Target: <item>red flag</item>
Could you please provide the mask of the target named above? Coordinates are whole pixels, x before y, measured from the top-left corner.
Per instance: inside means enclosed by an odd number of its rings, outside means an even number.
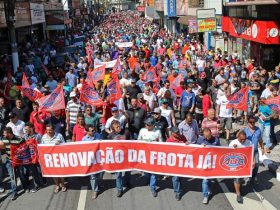
[[[64,86],[60,85],[50,94],[39,99],[37,101],[39,104],[39,111],[46,111],[50,112],[58,110],[65,109],[65,103],[63,87]]]
[[[30,85],[27,78],[25,73],[23,73],[22,82],[22,87],[30,87]]]
[[[154,68],[152,67],[150,67],[144,74],[144,79],[146,82],[153,81],[157,80],[157,76]]]
[[[267,98],[269,99],[265,100],[265,104],[266,104],[273,110],[274,110],[280,114],[280,95],[272,98]]]
[[[35,101],[41,98],[42,96],[43,98],[43,94],[39,91],[35,90],[30,87],[20,86],[18,86],[18,90],[19,88],[20,90],[24,96],[25,96],[31,101]]]
[[[22,165],[37,164],[38,162],[38,158],[37,141],[34,139],[29,139],[19,144],[12,144],[10,145],[11,157],[13,167],[19,166]]]
[[[245,112],[247,111],[248,103],[248,93],[249,89],[250,88],[246,87],[241,89],[240,90],[229,97],[228,100],[229,102],[226,107],[228,108],[232,108],[245,111]]]
[[[41,66],[45,72],[48,77],[51,73],[47,67],[42,63],[41,62]]]
[[[104,80],[105,74],[106,68],[105,70],[106,65],[102,65],[102,66],[96,68],[92,71],[89,71],[87,76],[86,81],[88,84],[92,85],[98,81],[100,80]]]
[[[104,103],[100,97],[99,96],[94,87],[90,85],[86,82],[85,81],[82,83],[82,87],[80,93],[80,101],[93,106],[102,106]]]
[[[174,89],[175,89],[181,85],[179,84],[183,81],[184,81],[183,75],[181,74],[179,74],[173,81],[172,85],[171,83],[171,88]]]
[[[109,95],[110,103],[112,103],[117,100],[121,98],[122,98],[122,93],[118,77],[116,76],[107,84],[107,88]]]
[[[114,66],[112,70],[112,74],[119,74],[122,70],[121,65],[119,59],[117,59],[116,64]]]

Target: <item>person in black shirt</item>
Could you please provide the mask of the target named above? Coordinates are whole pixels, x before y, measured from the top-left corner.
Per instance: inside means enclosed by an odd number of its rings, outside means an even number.
[[[62,117],[62,110],[57,110],[53,112],[51,117],[50,117],[45,120],[45,124],[47,125],[50,124],[54,125],[55,129],[55,131],[56,133],[60,133],[64,138],[65,140],[66,138],[65,134],[66,128],[66,119],[63,115]]]
[[[21,99],[17,99],[16,102],[16,107],[13,108],[12,111],[14,113],[18,116],[18,119],[24,122],[28,122],[29,121],[30,111],[28,107],[24,105],[22,100]]]
[[[137,98],[138,93],[141,93],[142,92],[140,87],[136,85],[136,81],[135,79],[131,79],[131,85],[126,87],[125,92],[125,96],[124,100],[125,108],[128,109],[128,105],[131,99],[133,98]]]
[[[161,133],[164,143],[169,135],[167,134],[169,134],[168,123],[167,119],[163,116],[161,116],[161,109],[158,107],[157,109],[156,107],[152,113],[153,117],[155,121],[154,126],[156,129],[161,131]]]

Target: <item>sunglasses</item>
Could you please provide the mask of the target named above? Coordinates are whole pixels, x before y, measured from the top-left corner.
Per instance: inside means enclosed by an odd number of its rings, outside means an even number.
[[[255,124],[257,122],[253,121],[249,121],[250,124]]]

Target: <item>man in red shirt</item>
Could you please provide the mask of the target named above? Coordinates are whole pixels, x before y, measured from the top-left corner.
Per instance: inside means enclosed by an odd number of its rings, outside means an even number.
[[[85,127],[85,120],[83,114],[78,114],[77,119],[77,123],[74,127],[73,129],[73,133],[72,140],[73,142],[82,141],[83,137],[87,134]]]
[[[37,133],[44,136],[46,128],[45,125],[45,120],[48,116],[46,112],[39,112],[38,110],[39,106],[37,102],[33,102],[32,107],[33,107],[33,111],[31,112],[29,121],[34,125],[35,131]]]

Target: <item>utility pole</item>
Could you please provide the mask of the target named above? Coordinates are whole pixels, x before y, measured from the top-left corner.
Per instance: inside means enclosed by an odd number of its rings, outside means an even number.
[[[6,21],[10,36],[11,49],[12,53],[12,58],[13,68],[14,72],[16,72],[19,65],[19,61],[17,45],[15,29],[15,24],[16,20],[15,15],[15,1],[17,0],[4,0],[4,5],[5,11]]]

